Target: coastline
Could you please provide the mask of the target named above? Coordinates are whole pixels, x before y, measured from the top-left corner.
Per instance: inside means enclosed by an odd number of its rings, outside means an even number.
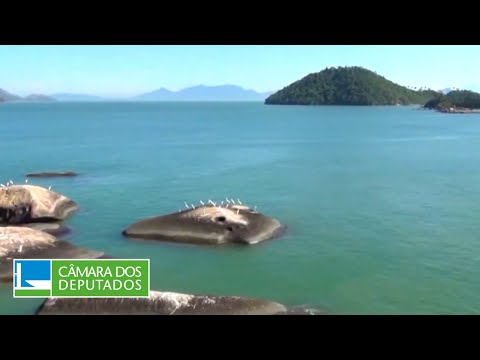
[[[480,113],[479,111],[475,111],[474,109],[457,107],[452,107],[448,108],[442,108],[436,109],[437,111],[442,113],[459,114],[471,114]]]

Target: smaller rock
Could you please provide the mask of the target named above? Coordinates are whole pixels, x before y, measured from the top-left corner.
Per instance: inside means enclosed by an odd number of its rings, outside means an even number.
[[[70,171],[65,171],[67,172],[43,172],[33,173],[29,173],[24,176],[29,177],[41,177],[45,178],[58,177],[71,177],[78,176],[78,174],[74,172]]]

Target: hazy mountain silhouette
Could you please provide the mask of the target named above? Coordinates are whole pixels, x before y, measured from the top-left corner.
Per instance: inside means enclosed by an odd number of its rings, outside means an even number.
[[[55,99],[46,95],[40,94],[32,94],[25,97],[22,97],[8,92],[2,89],[0,89],[0,96],[3,100],[5,102],[18,102],[16,101],[25,102],[48,102],[55,101]]]
[[[0,97],[2,97],[5,102],[12,101],[16,101],[21,100],[23,99],[19,96],[14,94],[12,94],[2,89],[0,89]]]
[[[105,99],[99,96],[92,95],[86,94],[66,93],[59,93],[51,95],[52,97],[59,101],[101,101],[105,100]]]
[[[173,91],[163,88],[147,93],[135,97],[134,100],[150,101],[263,101],[272,93],[260,93],[253,90],[249,90],[235,85],[227,85],[211,86],[199,85],[197,86],[190,87],[177,91]]]
[[[263,101],[273,92],[261,93],[234,85],[229,85],[211,86],[199,85],[186,88],[179,91],[171,91],[165,88],[161,88],[150,92],[126,99],[115,99],[123,101],[127,100],[132,101]],[[115,100],[114,98],[107,98],[95,95],[75,93],[57,93],[49,96],[38,94],[30,95],[24,98],[0,89],[0,97],[7,101],[48,101],[77,102],[110,101]]]
[[[146,93],[134,97],[134,100],[155,101],[173,101],[175,96],[175,92],[173,92],[165,88],[162,88]]]
[[[440,91],[444,94],[448,94],[450,92],[455,90],[455,88],[446,88],[444,89],[443,89]]]
[[[52,97],[46,95],[40,94],[32,94],[30,95],[29,95],[23,99],[24,101],[37,102],[49,102],[56,101],[56,99]]]

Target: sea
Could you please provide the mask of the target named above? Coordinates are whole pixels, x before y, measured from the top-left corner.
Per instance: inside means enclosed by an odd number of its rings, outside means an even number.
[[[30,183],[52,188],[77,202],[81,208],[64,223],[73,229],[67,240],[81,247],[102,251],[115,257],[151,259],[151,288],[155,290],[195,294],[244,296],[272,300],[291,306],[304,306],[323,310],[331,314],[480,314],[480,114],[443,114],[414,107],[273,106],[255,102],[220,103],[212,102],[173,103],[123,102],[59,103],[8,103],[0,105],[0,182],[24,183],[26,172],[75,170],[80,176],[72,178],[30,179]],[[195,205],[202,201],[221,201],[227,198],[237,200],[281,221],[289,228],[284,236],[250,246],[199,246],[130,239],[122,236],[122,230],[142,218],[171,213],[185,208],[184,202]],[[12,299],[12,284],[0,284],[0,314],[33,314],[42,299]]]

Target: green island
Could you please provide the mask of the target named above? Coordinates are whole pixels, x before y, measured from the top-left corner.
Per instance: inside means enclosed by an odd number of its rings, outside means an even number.
[[[368,106],[403,105],[422,105],[426,108],[446,112],[469,112],[473,109],[480,108],[480,94],[469,91],[453,91],[445,95],[440,91],[422,88],[418,89],[413,89],[397,84],[370,70],[358,66],[350,67],[327,68],[317,73],[312,73],[274,93],[265,100],[265,104],[270,105],[345,105]]]

